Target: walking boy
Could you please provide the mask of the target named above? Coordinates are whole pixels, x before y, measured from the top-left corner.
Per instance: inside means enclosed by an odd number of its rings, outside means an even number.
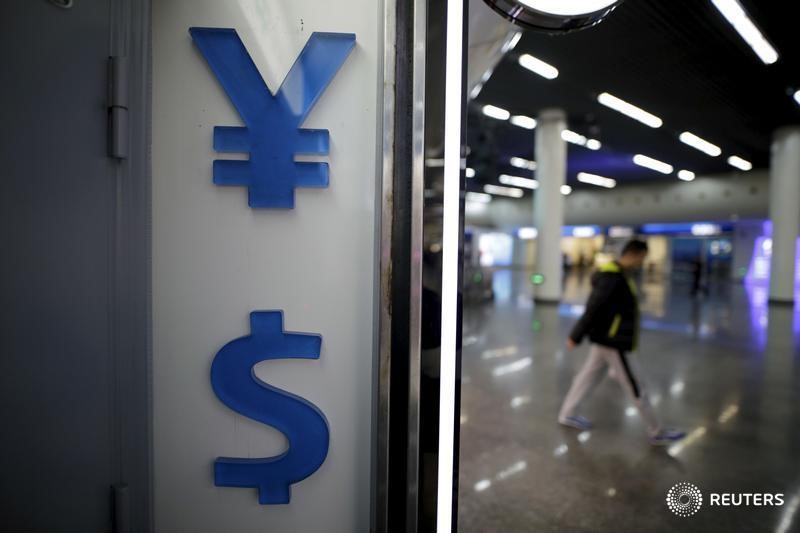
[[[580,371],[576,374],[559,413],[559,423],[582,430],[590,429],[592,425],[589,420],[575,414],[575,409],[607,372],[610,366],[613,375],[636,406],[647,428],[652,445],[668,445],[685,437],[685,432],[662,428],[631,362],[630,353],[636,349],[639,330],[639,311],[636,285],[629,275],[641,267],[648,251],[647,244],[639,240],[631,240],[624,247],[618,260],[604,265],[592,276],[592,291],[583,314],[574,327],[567,340],[567,347],[571,349],[578,345],[587,334],[591,342],[590,352]]]

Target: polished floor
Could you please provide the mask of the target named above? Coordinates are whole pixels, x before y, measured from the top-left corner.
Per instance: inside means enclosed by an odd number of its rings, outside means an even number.
[[[800,314],[789,307],[767,307],[765,288],[722,283],[711,287],[709,296],[696,300],[688,296],[689,287],[678,283],[646,282],[643,287],[643,328],[639,358],[655,408],[666,424],[687,430],[688,436],[682,443],[666,448],[650,447],[635,409],[630,406],[617,382],[607,379],[597,387],[580,412],[594,421],[594,430],[581,432],[556,425],[556,414],[573,375],[589,351],[586,344],[571,352],[562,349],[566,334],[580,312],[588,290],[588,277],[569,276],[565,285],[565,301],[559,306],[533,306],[532,288],[525,272],[504,270],[493,273],[494,302],[465,305],[464,316],[458,530],[463,533],[560,531],[659,532],[711,531],[730,532],[800,532]],[[698,485],[706,499],[696,515],[681,519],[666,508],[667,491],[679,481]],[[784,506],[709,506],[709,493],[782,493]]]

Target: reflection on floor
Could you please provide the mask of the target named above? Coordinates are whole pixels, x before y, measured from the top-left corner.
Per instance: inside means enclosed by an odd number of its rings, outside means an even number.
[[[653,283],[643,286],[643,327],[640,359],[656,409],[666,423],[689,431],[688,439],[667,449],[650,447],[637,414],[629,405],[615,381],[605,380],[595,391],[581,412],[596,423],[593,431],[580,432],[556,425],[556,413],[572,377],[588,351],[586,344],[571,353],[563,351],[563,340],[585,301],[588,279],[569,278],[565,285],[565,302],[558,306],[533,306],[531,300],[532,289],[526,273],[506,270],[494,274],[495,302],[465,307],[464,317],[459,499],[459,532],[612,531],[618,532],[763,531],[782,533],[800,530],[800,314],[789,307],[767,307],[765,288],[724,284],[712,288],[710,296],[697,301],[688,297],[689,287]],[[705,498],[702,510],[687,519],[674,516],[664,502],[668,489],[682,480],[699,486]],[[711,507],[708,500],[710,493],[783,493],[785,504],[781,507]]]

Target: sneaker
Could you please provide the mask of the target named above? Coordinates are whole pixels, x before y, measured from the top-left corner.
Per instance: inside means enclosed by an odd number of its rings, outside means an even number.
[[[593,424],[587,419],[581,416],[569,416],[571,417],[559,418],[559,424],[581,430],[588,430],[592,428]]]
[[[667,446],[681,440],[686,436],[687,432],[673,429],[664,429],[650,437],[650,443],[655,446]]]

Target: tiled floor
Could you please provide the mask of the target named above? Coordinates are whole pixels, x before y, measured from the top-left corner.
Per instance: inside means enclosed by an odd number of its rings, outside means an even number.
[[[647,442],[641,422],[616,383],[607,378],[594,392],[581,412],[595,422],[595,429],[583,433],[556,425],[556,413],[573,375],[588,352],[586,344],[571,352],[563,351],[563,340],[580,311],[588,286],[588,279],[568,278],[562,306],[533,306],[526,273],[505,270],[494,273],[495,301],[466,307],[464,321],[458,530],[463,533],[559,531],[669,532],[673,531],[776,532],[800,531],[800,314],[787,307],[767,307],[765,289],[725,284],[712,288],[710,297],[693,302],[686,286],[651,282],[643,287],[644,326],[639,357],[657,411],[667,424],[689,431],[688,439],[670,448],[654,448]],[[681,481],[693,483],[703,491],[705,503],[698,513],[685,519],[672,515],[665,503],[668,488]],[[708,500],[711,493],[782,493],[786,504],[780,507],[711,507]]]

